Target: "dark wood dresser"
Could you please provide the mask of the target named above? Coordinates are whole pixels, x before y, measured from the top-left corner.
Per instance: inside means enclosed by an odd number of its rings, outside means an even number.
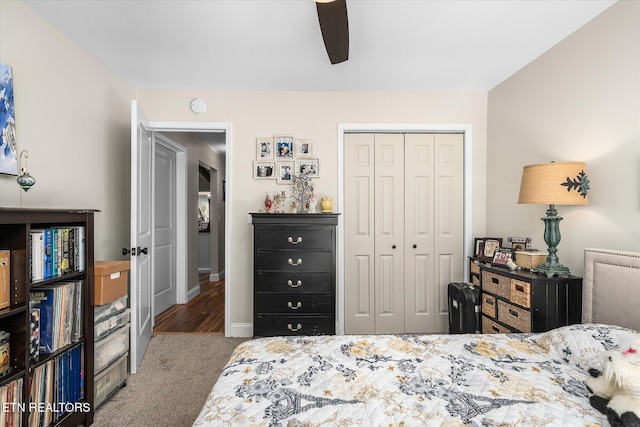
[[[481,289],[482,327],[483,333],[501,333],[522,332],[527,333],[542,332],[562,326],[581,323],[582,307],[582,279],[574,276],[561,276],[549,278],[545,275],[526,271],[511,271],[505,268],[480,265]]]
[[[335,334],[336,292],[336,228],[339,214],[324,213],[312,214],[280,214],[252,213],[252,222],[254,229],[254,306],[253,335],[257,337],[288,335],[312,335]]]

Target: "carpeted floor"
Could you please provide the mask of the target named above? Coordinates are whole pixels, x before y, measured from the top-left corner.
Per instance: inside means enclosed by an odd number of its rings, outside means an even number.
[[[126,386],[119,390],[112,398],[96,410],[93,427],[121,427],[125,426],[150,427],[172,427],[191,426],[198,415],[212,387],[235,347],[249,338],[227,338],[218,334],[161,334],[152,336],[149,346],[137,374],[128,377]]]

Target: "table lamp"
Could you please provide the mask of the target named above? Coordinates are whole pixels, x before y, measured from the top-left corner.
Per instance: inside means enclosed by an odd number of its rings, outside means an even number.
[[[569,269],[558,262],[557,247],[561,239],[559,227],[559,223],[563,218],[559,217],[555,205],[584,205],[588,204],[589,179],[585,173],[585,162],[553,162],[549,163],[524,166],[519,195],[518,204],[549,204],[546,217],[540,218],[545,222],[544,240],[548,247],[548,255],[545,263],[538,265],[533,271],[546,274],[548,278],[560,274],[571,274]]]

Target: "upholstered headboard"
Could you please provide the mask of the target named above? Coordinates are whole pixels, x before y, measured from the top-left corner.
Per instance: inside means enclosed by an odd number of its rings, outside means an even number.
[[[584,249],[583,307],[583,323],[603,323],[617,325],[640,331],[640,253],[636,253],[603,249]]]

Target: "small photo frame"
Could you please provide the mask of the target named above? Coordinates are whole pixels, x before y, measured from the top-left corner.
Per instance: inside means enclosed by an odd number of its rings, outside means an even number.
[[[320,177],[319,168],[319,158],[310,158],[306,159],[295,159],[295,173],[298,175],[306,175],[309,177]]]
[[[288,160],[293,159],[294,147],[294,137],[289,135],[274,135],[275,160]]]
[[[502,238],[484,237],[480,238],[474,238],[474,256],[482,260],[487,261],[492,261],[496,250],[502,247]]]
[[[276,163],[273,161],[254,161],[253,170],[253,175],[254,179],[276,179],[276,174],[275,176],[276,168]]]
[[[260,161],[269,160],[274,160],[274,154],[273,137],[260,137],[256,139],[256,159]]]
[[[507,267],[508,262],[513,261],[514,250],[510,248],[498,248],[495,252],[492,261],[492,265],[503,266]]]
[[[301,157],[312,157],[312,141],[309,139],[295,139],[294,142],[294,157],[298,158]]]
[[[506,247],[511,249],[514,251],[527,250],[531,249],[531,238],[527,237],[507,237],[507,243]]]
[[[286,184],[293,185],[294,167],[294,161],[279,161],[276,165],[276,178],[278,184]]]

